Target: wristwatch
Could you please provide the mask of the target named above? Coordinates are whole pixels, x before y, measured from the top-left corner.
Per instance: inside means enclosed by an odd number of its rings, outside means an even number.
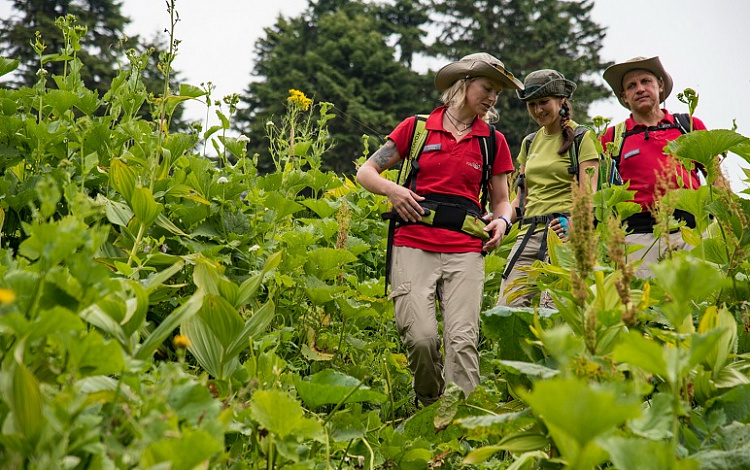
[[[500,214],[502,215],[497,216],[497,219],[500,219],[505,221],[506,222],[506,226],[505,235],[508,235],[511,230],[512,226],[512,222],[510,220],[507,216]]]

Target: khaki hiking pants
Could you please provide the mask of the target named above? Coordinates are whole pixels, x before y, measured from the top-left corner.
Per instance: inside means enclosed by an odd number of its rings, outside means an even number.
[[[502,281],[500,288],[497,305],[501,306],[518,307],[531,307],[533,298],[540,292],[535,289],[514,299],[509,302],[509,297],[523,287],[516,285],[511,285],[514,281],[527,275],[528,274],[518,269],[519,267],[530,266],[538,259],[537,256],[542,241],[545,230],[537,230],[529,239],[520,256],[513,267],[507,278]],[[542,292],[540,296],[540,307],[554,308],[554,303],[547,292]],[[508,257],[508,262],[515,256],[516,252],[520,249],[523,238],[523,234],[519,234],[515,243]],[[544,261],[549,262],[549,255],[547,252],[544,257]]]
[[[391,272],[392,290],[390,297],[394,302],[395,320],[403,342],[407,350],[409,367],[413,375],[413,385],[417,398],[426,406],[435,402],[444,391],[446,382],[454,382],[468,395],[479,382],[479,361],[477,347],[484,278],[484,260],[480,253],[436,253],[413,248],[394,246]],[[438,308],[443,320],[443,341],[441,341],[437,316]],[[441,350],[441,344],[445,352],[445,361]]]
[[[662,239],[654,237],[653,233],[634,233],[625,236],[626,245],[641,245],[642,247],[636,251],[627,255],[627,261],[631,262],[635,260],[644,259],[640,266],[635,272],[635,276],[642,279],[654,277],[648,265],[660,261],[668,249]],[[693,246],[684,241],[679,231],[670,234],[670,244],[675,248],[679,250],[691,250]]]

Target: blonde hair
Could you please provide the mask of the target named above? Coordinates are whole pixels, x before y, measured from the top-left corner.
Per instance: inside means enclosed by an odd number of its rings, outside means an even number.
[[[454,106],[459,107],[463,105],[466,99],[468,84],[480,77],[470,77],[472,78],[459,79],[443,92],[440,99],[445,106],[449,107]],[[491,107],[483,118],[486,122],[493,123],[499,119],[499,115],[497,111],[494,107]]]

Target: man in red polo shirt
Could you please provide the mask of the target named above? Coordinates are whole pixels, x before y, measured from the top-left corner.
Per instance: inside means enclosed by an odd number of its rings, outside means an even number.
[[[660,105],[671,93],[673,85],[672,77],[665,71],[658,56],[649,58],[637,57],[607,68],[603,75],[622,105],[631,110],[631,115],[625,122],[624,140],[615,139],[615,127],[609,127],[600,140],[604,146],[609,142],[621,143],[621,149],[614,149],[615,155],[619,154],[618,168],[623,180],[630,182],[629,189],[635,191],[634,201],[642,206],[642,212],[626,219],[629,233],[626,237],[627,244],[642,246],[639,250],[628,255],[628,259],[643,259],[642,263],[635,275],[642,278],[652,275],[647,265],[657,262],[668,248],[652,233],[655,222],[652,214],[657,188],[657,178],[666,178],[670,188],[688,188],[697,189],[700,185],[697,170],[689,171],[674,158],[663,153],[663,149],[669,142],[678,138],[683,132],[707,129],[699,119],[693,117],[687,129],[682,129],[677,119]],[[671,248],[684,249],[692,248],[682,239],[680,231],[676,230],[669,235]],[[695,227],[694,217],[687,212],[675,210],[674,218],[685,221],[688,226]]]

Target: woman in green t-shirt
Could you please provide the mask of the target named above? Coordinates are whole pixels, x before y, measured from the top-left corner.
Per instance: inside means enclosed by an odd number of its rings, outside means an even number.
[[[519,307],[529,306],[538,292],[535,286],[522,282],[513,282],[526,276],[518,267],[529,266],[538,259],[547,261],[546,228],[551,226],[564,240],[567,233],[567,220],[572,203],[571,185],[580,175],[580,184],[589,184],[594,192],[598,178],[598,156],[593,137],[584,134],[581,139],[576,139],[578,124],[571,120],[570,99],[577,85],[555,70],[545,69],[532,72],[526,77],[523,90],[517,91],[519,99],[526,103],[528,112],[540,127],[538,131],[524,139],[518,159],[525,189],[517,188],[517,195],[511,205],[516,209],[511,220],[521,219],[521,232],[510,254],[503,276],[498,304]],[[554,307],[551,299],[543,293],[540,300],[540,307]],[[584,170],[593,166],[594,171],[590,178]],[[577,160],[578,171],[569,170]],[[580,142],[580,148],[574,144],[576,140]],[[588,129],[585,134],[594,133]]]

